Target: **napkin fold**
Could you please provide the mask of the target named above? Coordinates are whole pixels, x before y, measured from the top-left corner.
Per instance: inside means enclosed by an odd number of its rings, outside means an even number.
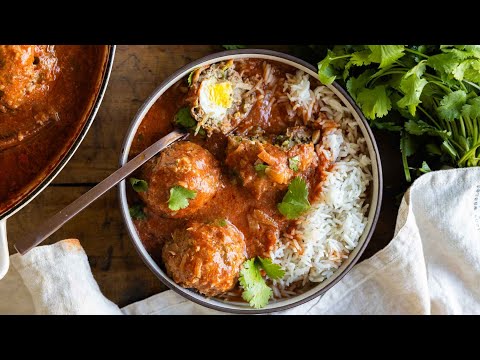
[[[370,258],[358,264],[337,284],[322,297],[279,314],[480,314],[480,168],[470,168],[439,171],[426,174],[418,179],[404,196],[399,212],[394,237],[388,246]],[[37,247],[24,256],[12,255],[10,271],[0,283],[0,314],[217,314],[221,312],[208,309],[187,300],[171,291],[167,291],[127,306],[122,309],[104,297],[92,275],[86,255],[78,240],[70,239],[51,245]]]

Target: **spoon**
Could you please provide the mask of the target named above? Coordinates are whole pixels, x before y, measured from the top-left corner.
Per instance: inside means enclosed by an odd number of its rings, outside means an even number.
[[[153,144],[106,178],[94,187],[67,206],[52,217],[43,223],[33,232],[18,240],[14,245],[16,250],[23,255],[43,241],[89,205],[120,182],[154,156],[176,141],[186,138],[189,134],[181,130],[176,129]]]

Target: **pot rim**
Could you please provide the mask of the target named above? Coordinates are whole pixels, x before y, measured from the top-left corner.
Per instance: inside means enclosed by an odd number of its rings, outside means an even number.
[[[144,262],[157,277],[169,288],[184,297],[198,304],[215,310],[237,314],[258,314],[275,312],[293,308],[322,295],[342,279],[357,262],[371,239],[377,223],[381,207],[383,186],[382,167],[378,149],[375,138],[363,114],[349,95],[341,86],[335,82],[328,86],[342,101],[351,110],[354,117],[358,123],[366,140],[372,164],[373,183],[372,188],[372,201],[368,216],[367,226],[362,235],[357,246],[332,276],[305,292],[289,299],[271,302],[265,308],[255,309],[243,304],[206,297],[192,290],[183,288],[170,279],[145,249],[137,232],[129,213],[126,195],[126,179],[118,185],[120,208],[122,215],[134,247]],[[165,91],[195,68],[232,58],[260,58],[289,64],[310,74],[316,74],[316,69],[310,64],[293,56],[272,50],[258,49],[241,49],[219,52],[203,57],[180,68],[162,82],[145,101],[135,115],[125,136],[120,157],[120,167],[127,162],[131,144],[138,128],[151,107]]]

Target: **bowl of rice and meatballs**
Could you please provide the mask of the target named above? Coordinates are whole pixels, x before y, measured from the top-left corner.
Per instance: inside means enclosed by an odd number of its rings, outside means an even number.
[[[255,49],[227,51],[202,58],[180,69],[162,83],[146,101],[136,115],[126,136],[121,161],[122,165],[177,126],[189,131],[189,138],[174,144],[148,162],[119,187],[122,214],[134,244],[141,257],[162,282],[181,295],[197,303],[213,309],[235,313],[263,313],[289,309],[321,295],[339,281],[358,260],[372,235],[380,210],[382,187],[381,164],[375,140],[365,118],[343,88],[336,84],[326,86],[319,83],[314,66],[294,57],[273,51]]]

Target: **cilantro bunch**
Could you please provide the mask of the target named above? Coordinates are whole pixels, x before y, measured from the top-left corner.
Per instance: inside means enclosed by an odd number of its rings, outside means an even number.
[[[319,80],[326,85],[336,80],[343,82],[349,93],[360,107],[372,126],[381,129],[401,132],[400,146],[406,181],[411,181],[410,170],[417,167],[409,167],[409,158],[416,152],[420,152],[439,164],[462,167],[469,166],[477,166],[480,159],[480,45],[443,45],[439,46],[423,45],[337,45],[327,51],[326,57],[318,63]],[[417,170],[421,173],[430,171],[428,164],[424,160]]]

